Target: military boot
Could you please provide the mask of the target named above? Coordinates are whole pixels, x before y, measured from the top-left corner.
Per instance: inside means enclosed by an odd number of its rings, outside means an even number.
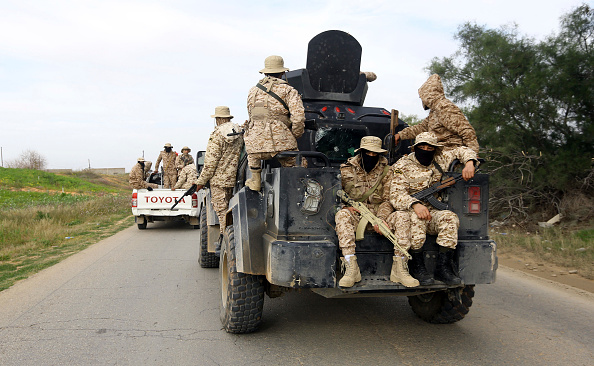
[[[343,276],[339,282],[339,287],[351,287],[357,282],[361,281],[361,275],[357,261],[356,255],[352,255],[348,261],[344,258],[341,258],[342,262],[342,265],[345,270],[345,272]]]
[[[433,277],[427,270],[424,263],[423,253],[421,249],[421,251],[411,251],[412,260],[410,262],[409,267],[410,275],[419,281],[420,285],[430,285],[434,283]]]
[[[395,256],[393,258],[393,264],[390,276],[390,281],[404,285],[406,287],[414,287],[419,286],[419,281],[414,278],[410,276],[407,266],[407,260],[405,257]]]
[[[454,273],[453,268],[453,259],[454,249],[440,247],[435,271],[434,276],[435,279],[443,282],[449,285],[457,285],[461,284],[461,279]]]
[[[262,169],[256,169],[250,168],[251,174],[252,172],[252,177],[245,182],[245,184],[250,190],[258,192],[261,190],[261,173]]]

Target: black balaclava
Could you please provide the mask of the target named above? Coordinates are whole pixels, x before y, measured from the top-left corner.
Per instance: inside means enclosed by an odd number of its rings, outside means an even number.
[[[172,147],[165,147],[165,151],[168,153],[172,151]]]
[[[414,148],[415,157],[419,162],[421,165],[428,166],[432,163],[435,154],[435,150],[431,151],[424,150],[419,148]]]
[[[372,156],[368,155],[365,150],[361,150],[362,163],[363,167],[366,172],[369,173],[377,164],[379,160],[379,154]]]

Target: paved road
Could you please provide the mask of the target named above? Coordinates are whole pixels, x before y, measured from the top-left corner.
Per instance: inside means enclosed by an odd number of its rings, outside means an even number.
[[[222,332],[218,316],[218,269],[200,269],[197,263],[197,232],[182,224],[157,223],[142,232],[132,227],[0,293],[0,365],[370,365],[592,365],[594,358],[594,298],[592,294],[557,285],[503,268],[499,270],[497,284],[477,286],[474,304],[465,320],[451,325],[430,325],[416,318],[404,298],[328,299],[307,292],[291,293],[276,299],[265,298],[264,323],[260,332],[247,335],[233,335]]]

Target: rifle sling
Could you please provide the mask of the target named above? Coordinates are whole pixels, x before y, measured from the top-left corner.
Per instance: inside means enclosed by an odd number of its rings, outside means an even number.
[[[387,165],[386,165],[381,175],[375,185],[366,192],[360,199],[356,200],[356,201],[360,202],[364,202],[367,198],[373,194],[375,190],[376,190],[383,179],[387,174],[391,166]]]
[[[290,111],[286,103],[282,100],[280,96],[270,90],[270,91],[263,85],[259,83],[255,85],[257,87],[265,92],[282,104],[282,105],[289,113],[290,116]]]

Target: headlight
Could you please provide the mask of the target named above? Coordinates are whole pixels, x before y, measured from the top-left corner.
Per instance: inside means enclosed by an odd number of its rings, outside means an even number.
[[[303,184],[303,194],[302,199],[299,205],[301,212],[307,215],[314,215],[318,213],[320,209],[323,198],[323,187],[320,183],[313,179],[301,179],[301,183]]]

